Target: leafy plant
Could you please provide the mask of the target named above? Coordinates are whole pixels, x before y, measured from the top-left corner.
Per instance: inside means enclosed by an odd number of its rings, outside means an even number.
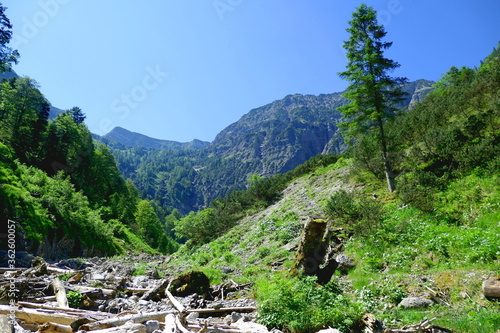
[[[289,332],[313,332],[326,327],[335,327],[344,331],[353,327],[360,319],[363,313],[363,307],[359,304],[351,301],[348,297],[344,296],[339,286],[333,281],[324,286],[318,285],[314,277],[294,278],[276,274],[269,278],[259,280],[256,285],[255,292],[258,305],[258,321],[270,328],[277,328]]]
[[[82,300],[82,296],[80,292],[78,291],[69,291],[67,294],[68,303],[70,307],[75,308],[79,308],[80,304]]]

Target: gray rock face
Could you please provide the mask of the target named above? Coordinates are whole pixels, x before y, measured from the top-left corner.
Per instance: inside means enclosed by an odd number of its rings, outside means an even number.
[[[406,298],[405,298],[400,302],[398,306],[405,308],[423,308],[427,307],[433,303],[432,300],[426,298],[416,297],[408,297]]]
[[[238,121],[232,124],[219,133],[207,150],[223,157],[238,157],[245,162],[257,161],[261,168],[259,173],[264,176],[268,176],[289,171],[310,158],[322,153],[337,153],[343,151],[345,146],[337,126],[341,121],[341,115],[337,108],[349,102],[340,93],[311,95],[294,94],[253,110],[246,114]],[[400,107],[411,106],[423,98],[432,89],[433,81],[417,80],[404,85],[403,90],[408,93],[406,100],[401,103]]]
[[[247,162],[256,161],[260,166],[259,173],[264,176],[285,172],[304,162],[311,157],[324,152],[337,152],[341,150],[338,143],[329,143],[338,131],[336,124],[340,121],[340,113],[335,109],[347,101],[339,93],[315,96],[295,94],[287,96],[283,99],[253,110],[219,133],[208,149],[222,156],[235,156]]]

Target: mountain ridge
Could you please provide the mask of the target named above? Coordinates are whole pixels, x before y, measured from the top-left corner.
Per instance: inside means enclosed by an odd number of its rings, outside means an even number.
[[[247,188],[249,178],[253,175],[266,177],[287,172],[314,156],[321,154],[342,152],[346,147],[337,125],[343,120],[337,108],[347,102],[340,92],[330,94],[312,95],[293,94],[251,110],[237,121],[231,124],[221,131],[211,143],[200,149],[175,149],[178,143],[166,149],[147,147],[147,145],[123,145],[129,141],[137,143],[138,138],[148,138],[154,142],[158,140],[122,129],[114,130],[126,136],[113,140],[113,135],[105,135],[103,140],[107,143],[116,159],[119,169],[126,178],[130,178],[139,189],[144,197],[157,200],[160,206],[174,208],[185,214],[208,206],[213,199],[225,196],[233,191]],[[433,81],[419,80],[405,84],[404,89],[410,94],[400,107],[411,106],[426,95],[432,89]]]
[[[102,137],[106,140],[117,142],[130,147],[139,147],[159,149],[171,149],[175,150],[186,149],[204,149],[211,143],[195,139],[189,142],[181,142],[169,140],[156,139],[140,133],[130,131],[124,128],[117,126]]]

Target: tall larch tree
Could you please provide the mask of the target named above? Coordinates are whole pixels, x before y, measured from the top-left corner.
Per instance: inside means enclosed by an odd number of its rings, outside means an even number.
[[[344,97],[351,101],[338,109],[347,121],[341,125],[347,140],[352,141],[369,132],[375,132],[382,155],[384,171],[388,185],[389,192],[393,192],[395,188],[395,181],[388,151],[387,137],[384,132],[384,122],[397,112],[396,104],[404,99],[405,94],[401,89],[401,84],[407,82],[407,78],[392,77],[388,74],[400,66],[397,62],[384,57],[384,51],[391,46],[393,42],[384,42],[383,38],[387,35],[384,27],[377,22],[377,12],[372,8],[363,3],[357,8],[349,22],[350,26],[347,30],[350,34],[349,40],[344,42],[343,46],[347,51],[346,55],[348,60],[347,69],[338,75],[350,82]]]

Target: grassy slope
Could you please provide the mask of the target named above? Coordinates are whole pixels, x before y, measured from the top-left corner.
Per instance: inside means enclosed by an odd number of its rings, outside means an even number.
[[[500,248],[499,177],[475,173],[455,181],[445,190],[437,194],[436,199],[439,203],[437,211],[428,213],[401,204],[394,196],[383,194],[385,185],[367,175],[349,175],[349,160],[340,159],[336,164],[318,169],[291,182],[278,202],[261,211],[250,213],[226,234],[214,241],[192,251],[182,247],[169,264],[168,270],[202,269],[215,284],[229,278],[242,282],[252,282],[265,280],[281,271],[285,271],[290,267],[303,223],[311,214],[323,215],[326,203],[332,193],[342,188],[349,191],[355,188],[363,195],[370,196],[374,193],[380,193],[378,200],[383,204],[383,219],[371,235],[349,239],[344,250],[356,262],[356,267],[346,276],[335,276],[344,287],[344,291],[366,310],[375,313],[387,326],[400,327],[405,324],[418,322],[426,317],[438,317],[436,324],[453,329],[457,332],[492,332],[500,326],[499,308],[484,299],[481,292],[481,284],[483,280],[500,272],[498,268]],[[411,295],[430,297],[435,296],[443,304],[433,306],[425,310],[403,310],[395,306],[403,297]],[[457,225],[449,222],[447,216],[459,212],[469,215],[469,225]]]

